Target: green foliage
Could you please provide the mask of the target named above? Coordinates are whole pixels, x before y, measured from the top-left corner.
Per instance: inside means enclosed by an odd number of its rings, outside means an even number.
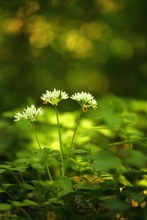
[[[119,170],[121,166],[121,162],[120,159],[110,152],[104,151],[100,151],[102,152],[98,152],[96,156],[96,153],[93,159],[94,161],[91,166],[92,168],[96,172],[102,172],[106,171],[106,172],[111,170],[113,169],[117,170],[117,169]]]
[[[19,219],[30,220],[37,219],[35,220],[80,219],[119,219],[123,218],[130,220],[145,219],[147,215],[146,212],[147,162],[146,152],[147,144],[146,136],[147,126],[144,122],[147,117],[146,107],[146,102],[122,99],[111,95],[111,96],[102,97],[99,101],[99,108],[94,111],[90,110],[82,115],[72,147],[70,145],[76,124],[77,112],[60,112],[59,115],[64,157],[66,168],[65,175],[62,177],[61,168],[62,165],[58,135],[58,130],[56,124],[56,118],[52,109],[46,108],[45,113],[36,123],[36,132],[42,147],[42,153],[40,152],[34,138],[33,132],[29,126],[20,122],[11,124],[13,127],[16,135],[22,137],[18,140],[17,147],[13,153],[13,158],[9,157],[9,151],[3,152],[3,161],[0,165],[0,212],[3,219]],[[11,114],[5,114],[4,120],[11,120]],[[46,166],[50,169],[52,179],[49,178]],[[23,138],[24,130],[26,139],[28,140],[27,145]],[[4,158],[12,158],[7,160]]]

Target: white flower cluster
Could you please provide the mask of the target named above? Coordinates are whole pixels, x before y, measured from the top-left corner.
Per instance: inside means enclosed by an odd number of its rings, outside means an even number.
[[[82,91],[83,92],[74,93],[70,98],[78,102],[82,108],[82,109],[85,113],[87,111],[89,107],[92,107],[94,109],[98,108],[97,107],[97,103],[93,96],[89,93],[84,92]],[[22,113],[18,112],[17,112],[14,117],[15,119],[13,120],[18,121],[24,119],[28,120],[31,122],[32,122],[36,121],[37,117],[42,115],[44,114],[44,110],[41,108],[36,109],[35,105],[31,105],[31,106],[26,108]],[[57,90],[55,89],[52,91],[48,91],[47,89],[46,93],[41,96],[41,100],[42,99],[44,104],[48,104],[49,103],[53,105],[56,105],[62,100],[68,99],[69,97],[67,93],[61,90]]]
[[[18,121],[23,119],[30,120],[28,121],[32,122],[36,121],[37,117],[42,115],[44,114],[44,110],[42,108],[38,108],[38,109],[34,106],[36,105],[30,105],[32,106],[28,107],[25,109],[24,110],[22,113],[18,112],[17,112],[14,117],[15,119],[13,120]]]
[[[70,97],[70,98],[77,101],[81,106],[83,110],[83,111],[87,111],[88,108],[91,107],[95,109],[97,108],[97,103],[93,96],[89,93],[83,92],[83,90],[80,94],[79,92],[74,94]]]
[[[49,103],[53,105],[57,105],[59,101],[64,100],[68,98],[68,94],[65,92],[61,90],[57,90],[55,88],[52,92],[47,90],[46,93],[41,96],[41,100],[42,99],[44,104],[48,104]]]

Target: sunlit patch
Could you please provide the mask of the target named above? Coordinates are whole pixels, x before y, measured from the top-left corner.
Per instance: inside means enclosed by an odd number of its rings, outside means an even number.
[[[74,118],[75,118],[74,114],[67,113],[63,113],[65,114],[60,115],[60,124],[65,127],[72,128],[76,125],[75,124]]]
[[[119,11],[122,7],[122,3],[120,1],[116,0],[97,0],[97,5],[101,7],[101,9],[107,12],[115,12]]]
[[[30,23],[28,25],[27,30],[30,36],[29,35],[29,40],[31,45],[37,48],[43,48],[49,45],[53,41],[54,37],[54,32],[53,32],[51,23],[46,19],[42,16],[34,16],[30,21]]]
[[[73,30],[69,32],[68,33],[65,40],[65,46],[69,51],[74,52],[77,57],[86,57],[90,55],[93,48],[93,46],[92,41],[87,38],[83,35],[77,31],[75,30]]]
[[[88,119],[85,119],[85,118],[81,120],[81,126],[82,128],[86,128],[87,129],[88,128],[89,129],[93,128],[93,121]]]

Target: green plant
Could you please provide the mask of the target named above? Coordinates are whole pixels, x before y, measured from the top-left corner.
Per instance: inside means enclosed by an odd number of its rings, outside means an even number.
[[[50,109],[37,108],[33,105],[27,108],[21,113],[15,113],[15,120],[18,121],[18,128],[23,118],[28,121],[30,125],[29,129],[33,129],[33,133],[37,142],[38,148],[34,147],[35,144],[33,140],[26,151],[17,151],[17,158],[13,161],[6,161],[0,165],[0,197],[1,201],[0,212],[3,219],[25,219],[49,220],[56,219],[121,219],[123,218],[127,220],[145,219],[146,213],[146,166],[147,161],[145,153],[147,140],[145,135],[147,126],[143,123],[147,116],[145,106],[147,102],[137,105],[141,108],[136,108],[135,102],[123,100],[113,96],[106,96],[99,100],[99,108],[96,110],[97,104],[92,95],[88,93],[76,93],[70,97],[80,103],[80,110],[77,115],[77,112],[66,112],[59,113],[58,103],[62,100],[67,99],[68,95],[62,91],[54,89],[52,92],[47,91],[41,98],[45,104],[51,103],[55,108],[55,112]],[[90,107],[94,107],[95,111],[87,111]],[[56,134],[58,128],[58,139]],[[74,120],[77,116],[76,122]],[[85,116],[84,112],[87,112]]]

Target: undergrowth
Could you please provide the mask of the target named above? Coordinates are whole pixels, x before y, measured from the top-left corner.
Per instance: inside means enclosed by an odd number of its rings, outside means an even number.
[[[72,112],[60,110],[60,102],[63,98],[60,91],[56,104],[51,103],[55,108],[48,105],[50,102],[42,98],[46,105],[40,115],[36,107],[33,120],[26,116],[27,110],[34,107],[29,107],[20,115],[16,115],[15,119],[27,119],[15,122],[13,117],[15,110],[11,112],[5,112],[0,123],[1,137],[1,153],[0,176],[0,219],[9,220],[57,220],[63,219],[78,220],[109,219],[130,220],[147,219],[147,213],[146,209],[147,185],[147,160],[146,156],[147,148],[147,140],[146,136],[147,130],[147,102],[140,100],[127,100],[111,95],[103,97],[98,100],[98,109],[95,101],[88,106],[90,98],[85,103],[80,95],[80,102],[75,95],[74,101],[78,101],[80,108]],[[94,109],[92,105],[95,104]]]

